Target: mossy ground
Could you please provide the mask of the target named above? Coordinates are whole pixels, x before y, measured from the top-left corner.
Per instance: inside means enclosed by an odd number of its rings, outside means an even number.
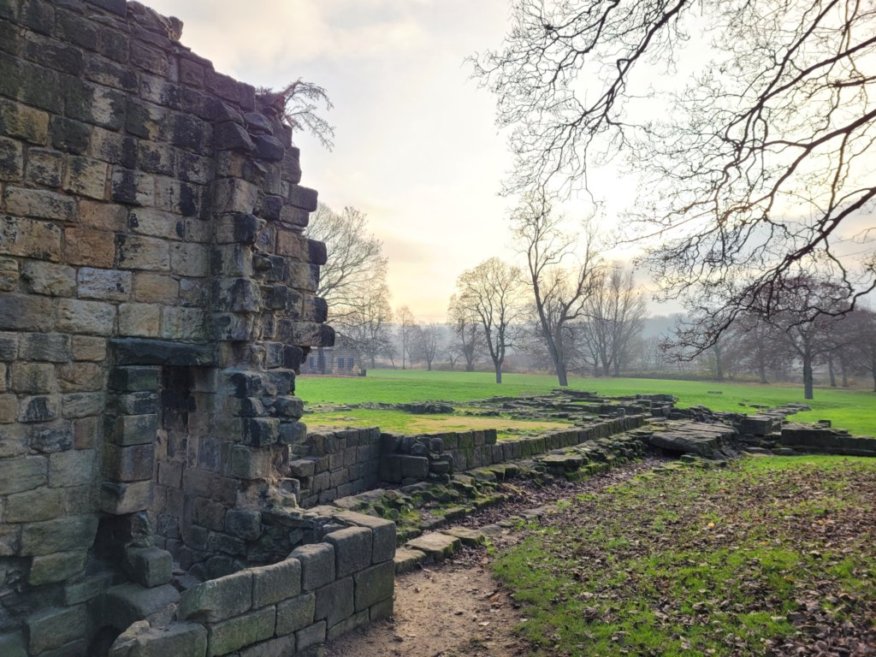
[[[876,640],[876,517],[872,511],[876,492],[876,460],[830,457],[746,458],[725,469],[671,468],[644,476],[599,495],[580,496],[542,525],[529,525],[527,538],[495,560],[495,572],[510,588],[528,616],[520,630],[538,655],[664,655],[669,656],[794,654],[796,647],[817,645],[854,650],[854,645]]]

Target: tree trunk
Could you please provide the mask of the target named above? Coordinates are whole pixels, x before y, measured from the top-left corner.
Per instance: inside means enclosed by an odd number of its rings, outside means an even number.
[[[766,366],[762,357],[758,359],[758,371],[761,384],[767,384],[768,382],[766,371]]]
[[[718,381],[723,381],[724,377],[722,357],[721,350],[720,346],[716,343],[714,347],[715,361],[715,376]]]
[[[847,364],[845,358],[841,358],[840,361],[841,378],[842,382],[842,387],[845,388],[849,387],[848,374],[848,369]]]
[[[502,366],[501,364],[497,364],[495,370],[495,379],[497,384],[501,384],[502,382]]]
[[[804,399],[809,400],[813,400],[813,379],[812,360],[811,356],[808,352],[803,355],[803,371],[804,393]]]
[[[837,387],[834,366],[832,357],[828,356],[827,360],[829,377],[830,385],[833,388]]]

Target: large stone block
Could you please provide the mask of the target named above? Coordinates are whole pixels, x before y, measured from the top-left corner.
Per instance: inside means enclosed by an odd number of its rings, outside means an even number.
[[[319,621],[311,625],[296,632],[296,639],[297,651],[301,653],[312,647],[325,642],[327,631],[326,621]]]
[[[129,483],[122,483],[106,481],[102,483],[99,493],[100,508],[104,512],[115,515],[124,515],[148,509],[152,505],[153,493],[153,485],[151,480]]]
[[[252,569],[254,577],[253,590],[253,608],[259,608],[297,597],[301,591],[302,568],[300,562],[292,557],[283,561],[267,566]]]
[[[113,331],[116,314],[116,307],[107,303],[74,299],[61,299],[58,305],[58,321],[57,326],[59,330],[74,333],[101,335],[110,335]]]
[[[149,444],[154,443],[158,426],[158,414],[145,414],[143,415],[125,415],[116,417],[110,416],[105,417],[105,430],[107,439],[116,445],[123,446]]]
[[[311,591],[322,587],[331,582],[335,579],[335,561],[334,546],[324,543],[299,546],[289,556],[300,560],[302,567],[302,587],[304,591]]]
[[[316,590],[315,620],[325,620],[329,629],[352,615],[354,611],[354,586],[352,577],[347,577],[330,583]]]
[[[251,570],[245,570],[234,574],[204,582],[188,590],[183,594],[178,612],[179,618],[214,622],[224,620],[244,613],[252,609],[253,595],[253,574]]]
[[[173,574],[173,557],[169,552],[155,547],[134,548],[130,547],[125,550],[125,569],[135,582],[147,588],[151,588],[169,583]]]
[[[39,331],[52,330],[52,318],[54,314],[54,300],[49,298],[3,293],[0,297],[0,329],[11,330]]]
[[[11,495],[7,499],[3,518],[5,522],[19,523],[41,521],[54,519],[64,515],[65,509],[64,491],[41,488]]]
[[[135,623],[118,637],[109,653],[109,657],[204,657],[207,649],[207,630],[201,625],[193,623],[173,623],[166,627],[152,627],[147,623]]]
[[[137,584],[127,583],[109,588],[96,602],[95,613],[102,623],[110,625],[119,631],[124,631],[133,623],[147,618],[176,604],[180,601],[180,594],[173,586],[169,584],[152,588],[146,588]]]
[[[33,558],[28,579],[28,583],[33,586],[39,586],[64,581],[84,571],[86,560],[88,553],[86,549],[81,551],[56,553],[43,556],[37,556]]]
[[[21,541],[21,554],[26,555],[41,556],[61,552],[67,552],[85,550],[89,549],[93,543],[97,527],[97,515],[74,515],[43,522],[29,523],[23,526]]]
[[[24,257],[57,262],[61,256],[61,229],[51,222],[20,218],[3,215],[0,225],[0,254]]]
[[[327,534],[324,541],[334,546],[336,562],[336,577],[344,577],[368,567],[371,563],[372,549],[372,530],[362,527],[350,527]]]
[[[394,588],[395,566],[391,560],[371,567],[359,573],[354,576],[355,586],[355,611],[365,610],[383,601],[392,599]]]
[[[84,637],[87,629],[87,617],[85,605],[80,605],[75,607],[65,609],[53,608],[44,609],[28,617],[27,622],[29,637],[29,649],[32,654],[36,655],[52,649],[58,648],[77,639]]]
[[[31,293],[59,297],[74,296],[76,288],[76,270],[69,266],[40,261],[29,260],[22,263],[21,277],[26,289]]]
[[[47,459],[41,456],[23,456],[18,458],[0,460],[0,495],[4,495],[31,490],[46,484],[48,464]]]
[[[295,638],[293,634],[288,636],[282,636],[278,638],[254,645],[250,647],[243,649],[239,652],[240,657],[289,657],[295,654]]]
[[[395,554],[396,542],[396,525],[391,521],[377,517],[349,511],[337,514],[338,519],[357,526],[369,528],[372,532],[372,564],[379,563],[392,560]]]
[[[228,654],[261,641],[264,641],[273,637],[275,631],[276,617],[276,607],[268,607],[214,625],[210,628],[207,657],[216,657]]]
[[[313,592],[309,592],[277,604],[277,619],[276,634],[280,636],[290,634],[311,625],[314,620],[316,596]]]
[[[0,634],[0,653],[5,657],[28,657],[25,640],[23,634],[19,632],[9,633]]]

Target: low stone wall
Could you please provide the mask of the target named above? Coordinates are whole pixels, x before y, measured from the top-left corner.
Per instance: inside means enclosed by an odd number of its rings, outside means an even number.
[[[798,424],[789,424],[782,428],[779,444],[783,447],[791,448],[800,451],[857,456],[876,456],[876,438],[862,437],[854,437],[845,432],[839,431],[826,427],[817,427]]]
[[[586,427],[577,427],[553,431],[538,436],[498,442],[496,429],[482,431],[439,433],[413,437],[384,434],[381,443],[380,479],[392,483],[413,483],[427,479],[431,475],[441,475],[525,458],[619,433],[640,427],[647,421],[648,415],[641,414],[615,418],[598,422]]]
[[[366,623],[390,616],[393,610],[394,566],[396,530],[393,522],[346,511],[332,518],[339,527],[325,535],[323,541],[298,547],[286,559],[270,565],[245,569],[229,575],[199,584],[184,592],[179,600],[174,622],[152,625],[147,620],[131,625],[114,643],[109,657],[217,657],[234,653],[240,657],[286,656],[316,654],[320,645]]]
[[[294,446],[293,453],[296,458],[289,465],[289,474],[291,478],[298,480],[300,488],[298,495],[302,508],[330,502],[338,498],[360,493],[377,484],[381,453],[380,447],[381,435],[379,428],[347,429],[329,433],[309,434],[303,442]]]

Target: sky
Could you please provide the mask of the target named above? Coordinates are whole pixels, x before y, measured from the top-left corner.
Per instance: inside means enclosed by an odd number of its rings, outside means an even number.
[[[292,137],[301,150],[303,185],[318,189],[320,200],[338,211],[349,204],[367,213],[369,224],[389,259],[389,281],[393,307],[408,305],[419,321],[444,321],[449,298],[459,274],[492,256],[515,257],[507,218],[514,201],[498,196],[510,160],[504,138],[494,125],[494,98],[472,79],[467,56],[500,44],[508,23],[508,0],[268,0],[147,0],[147,4],[161,13],[176,16],[185,23],[182,43],[213,62],[217,70],[256,86],[280,87],[300,77],[326,87],[335,108],[323,115],[336,127],[335,146],[331,153],[306,134]]]

